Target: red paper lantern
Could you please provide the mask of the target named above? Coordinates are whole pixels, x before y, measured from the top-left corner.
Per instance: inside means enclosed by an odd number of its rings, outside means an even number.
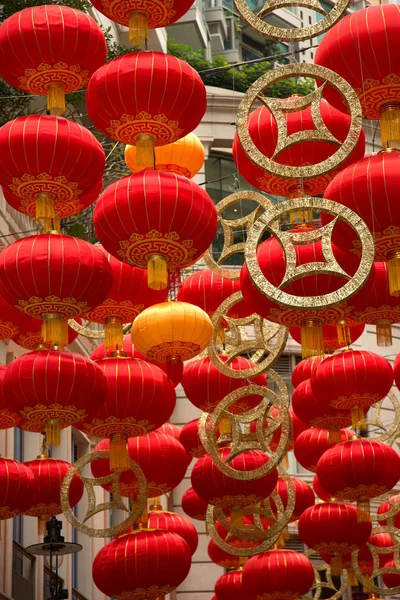
[[[156,366],[138,359],[130,359],[125,357],[106,358],[97,362],[104,374],[107,382],[107,394],[106,401],[96,413],[83,420],[78,426],[81,430],[95,437],[110,437],[110,458],[111,470],[124,470],[128,468],[128,438],[142,435],[152,431],[167,421],[174,410],[176,398],[174,387],[163,371]]]
[[[206,92],[205,87],[198,73],[187,63],[169,54],[145,51],[126,54],[111,61],[98,69],[91,78],[86,94],[86,105],[88,113],[94,124],[105,135],[125,144],[136,145],[138,149],[137,160],[139,166],[145,167],[154,163],[154,146],[161,146],[176,141],[194,130],[200,122],[206,110]]]
[[[303,182],[295,179],[288,179],[270,174],[254,164],[246,155],[236,134],[234,139],[232,151],[236,166],[241,175],[253,186],[267,193],[280,196],[291,197],[313,196],[323,193],[329,182],[338,170],[316,178],[308,179]],[[274,116],[268,108],[263,106],[255,110],[249,115],[248,128],[250,136],[255,145],[265,156],[272,158],[276,149],[278,138],[278,127]],[[334,154],[338,147],[330,143],[309,141],[296,143],[278,154],[275,160],[281,164],[295,166],[304,166],[321,162]],[[320,110],[322,119],[330,132],[339,140],[343,142],[348,134],[350,126],[350,117],[332,106],[323,98],[320,103]],[[313,120],[311,106],[301,111],[283,113],[287,124],[288,135],[316,128]],[[348,159],[343,163],[348,165],[364,156],[365,150],[365,136],[362,130],[358,143]]]
[[[309,559],[302,554],[288,550],[273,550],[250,558],[243,569],[243,585],[254,600],[296,600],[306,595],[314,583],[314,569]]]
[[[294,389],[304,381],[311,378],[312,373],[315,368],[321,363],[324,357],[320,356],[311,356],[303,360],[294,367],[292,374],[292,384]]]
[[[4,298],[29,316],[45,320],[44,338],[50,345],[65,346],[68,342],[68,330],[67,319],[83,315],[106,299],[112,284],[112,271],[104,252],[86,241],[66,235],[49,234],[25,237],[5,247],[0,257],[0,291]]]
[[[191,555],[189,547],[183,538],[175,533],[164,531],[152,531],[144,529],[118,537],[104,546],[96,556],[93,563],[93,581],[101,592],[118,600],[133,598],[138,598],[138,589],[142,598],[153,600],[166,596],[182,583],[188,574],[191,566]]]
[[[215,206],[206,191],[193,181],[177,174],[162,172],[148,171],[125,177],[111,184],[101,195],[96,205],[93,218],[96,234],[106,250],[120,260],[133,266],[148,269],[149,286],[155,289],[165,289],[168,281],[168,271],[175,271],[196,262],[210,245],[217,231],[217,214]]]
[[[0,29],[0,74],[10,85],[30,94],[48,96],[48,109],[51,114],[62,114],[65,110],[64,94],[78,90],[86,86],[90,77],[106,60],[107,48],[104,36],[99,26],[89,15],[78,10],[58,5],[33,6],[15,13],[3,22]]]
[[[306,509],[315,504],[315,497],[312,489],[304,480],[293,477],[290,477],[290,480],[294,486],[295,490],[295,504],[292,516],[290,517],[289,522],[293,522],[297,521]],[[279,477],[275,490],[279,496],[285,509],[286,509],[288,502],[288,487],[284,479]],[[272,508],[275,513],[276,510],[275,502],[271,499]]]
[[[393,370],[394,370],[394,376],[396,385],[400,390],[400,355],[399,353],[396,357]]]
[[[209,269],[203,269],[192,274],[184,280],[178,291],[178,300],[188,302],[200,306],[211,318],[222,302],[235,293],[240,291],[240,279],[229,279],[220,275]],[[228,316],[232,318],[243,318],[251,314],[249,309],[244,302],[237,303],[229,312]],[[224,324],[225,328],[229,325]]]
[[[6,429],[19,426],[22,419],[21,415],[15,410],[10,410],[6,402],[3,390],[3,381],[6,370],[6,368],[4,365],[0,365],[0,430]]]
[[[351,299],[348,303],[351,307],[351,315],[360,322],[376,326],[376,338],[378,346],[383,347],[392,345],[392,324],[400,322],[400,300],[396,297],[390,295],[389,287],[388,266],[386,262],[374,262],[371,274],[364,288],[354,296]]]
[[[329,430],[329,439],[331,443],[339,442],[341,438],[338,430],[351,426],[352,422],[351,415],[348,410],[339,410],[318,399],[313,392],[311,383],[311,379],[302,382],[296,387],[292,395],[292,405],[294,413],[305,423],[310,427]]]
[[[392,573],[386,573],[382,574],[382,580],[385,586],[388,588],[396,587],[400,585],[400,574],[398,570],[398,561],[389,560],[384,566],[392,569],[396,571]]]
[[[207,453],[205,449],[202,444],[198,431],[199,419],[194,419],[188,423],[182,428],[179,439],[181,443],[184,447],[190,456],[196,458],[200,458]]]
[[[395,544],[389,533],[376,533],[368,539],[367,544],[361,547],[358,554],[357,561],[358,564],[362,573],[371,576],[374,570],[374,561],[372,553],[368,545],[370,545],[376,548],[378,552],[378,560],[380,569],[387,564],[387,562],[393,559],[393,553],[381,552],[380,554],[379,549],[393,548],[394,551]]]
[[[20,313],[20,322],[18,334],[12,336],[11,338],[15,343],[28,350],[35,350],[40,349],[39,346],[44,347],[49,345],[44,342],[42,334],[42,323],[37,319],[25,316]],[[69,326],[68,329],[68,345],[72,344],[79,334]],[[79,325],[83,322],[78,316],[75,320],[76,320]]]
[[[152,29],[166,27],[178,21],[190,8],[194,0],[173,0],[166,3],[159,0],[148,0],[145,4],[139,0],[120,0],[110,3],[106,0],[94,0],[93,5],[108,18],[122,25],[129,27],[129,37],[131,44],[136,45],[143,44],[148,38],[148,29]]]
[[[22,463],[12,459],[0,457],[0,520],[4,520],[12,518],[27,511],[36,501],[37,495],[37,484],[36,479],[32,471]]]
[[[182,515],[176,513],[159,510],[150,510],[148,513],[148,528],[151,529],[166,531],[177,534],[185,540],[189,547],[192,555],[195,553],[198,545],[198,534],[196,529],[189,519]]]
[[[336,498],[347,501],[356,501],[362,511],[369,513],[369,500],[388,492],[396,485],[400,478],[400,458],[396,451],[389,446],[377,440],[363,438],[344,442],[333,447],[326,451],[320,459],[317,466],[317,475],[322,486]],[[363,518],[362,512],[359,518]]]
[[[313,488],[315,493],[319,498],[325,502],[329,502],[332,498],[332,494],[323,488],[323,487],[320,483],[316,474],[315,473],[313,480]]]
[[[208,543],[208,547],[207,549],[209,557],[212,562],[225,569],[239,569],[242,565],[243,558],[239,556],[235,556],[220,548],[212,538]]]
[[[394,58],[392,50],[397,44],[400,27],[400,12],[396,5],[380,5],[358,11],[342,19],[323,37],[315,56],[315,63],[331,69],[343,77],[355,90],[361,103],[363,115],[368,119],[381,119],[381,130],[383,128],[382,145],[399,139],[391,136],[397,131],[395,123],[391,131],[390,121],[398,116],[398,108],[400,100],[399,66]],[[323,94],[337,106],[342,109],[343,103],[338,93],[328,86]]]
[[[215,585],[215,593],[217,600],[250,600],[250,597],[242,581],[242,571],[240,570],[228,572],[221,576],[217,581]]]
[[[325,197],[340,203],[356,212],[364,221],[374,237],[375,247],[375,261],[388,261],[388,273],[390,294],[394,296],[400,295],[398,276],[400,248],[400,210],[396,201],[398,186],[400,179],[400,155],[396,152],[385,152],[375,155],[371,155],[342,171],[338,174],[325,191]],[[336,233],[340,238],[340,246],[345,242],[352,253],[361,256],[360,243],[355,239],[354,232],[347,227],[339,224]]]
[[[21,116],[9,122],[0,128],[0,183],[11,195],[11,205],[19,211],[29,216],[39,218],[62,219],[80,212],[95,201],[101,189],[101,182],[105,166],[105,153],[100,143],[89,130],[75,122],[64,118],[42,115]],[[0,41],[3,25],[0,29]]]
[[[123,333],[123,324],[134,320],[139,313],[149,306],[166,300],[168,295],[168,289],[158,291],[149,289],[146,284],[147,280],[147,274],[145,270],[133,267],[118,260],[109,254],[106,255],[112,269],[113,277],[113,284],[106,300],[85,315],[85,319],[95,322],[105,324],[105,347],[112,350],[120,349],[124,346]]]
[[[144,360],[149,363],[154,364],[166,372],[166,364],[154,361],[148,358],[135,347],[133,345],[131,336],[132,335],[128,334],[123,336],[123,344],[121,350],[121,352],[129,358],[134,358]],[[107,350],[104,343],[99,344],[92,353],[90,357],[92,360],[97,361],[108,358],[113,354],[113,350]]]
[[[188,464],[188,456],[182,445],[174,437],[158,432],[153,432],[146,435],[128,439],[128,456],[140,466],[148,483],[148,498],[155,498],[167,493],[176,487],[184,478]],[[138,483],[132,471],[121,472],[120,483],[121,496],[133,498],[139,493]],[[95,477],[104,477],[111,474],[110,462],[107,458],[95,461],[91,464],[92,472]],[[104,439],[96,446],[96,450],[109,450],[109,439]],[[111,490],[111,486],[106,484],[103,489]]]
[[[180,441],[180,436],[182,429],[176,425],[172,423],[165,423],[160,427],[155,430],[156,431],[169,435],[173,437],[177,440]]]
[[[212,412],[223,398],[233,391],[240,388],[251,384],[263,386],[267,386],[267,379],[264,373],[251,378],[234,379],[222,373],[214,366],[209,357],[206,357],[201,359],[188,362],[184,367],[182,384],[186,395],[189,401],[202,411],[208,412]],[[262,397],[257,395],[251,394],[238,400],[229,406],[229,411],[234,414],[240,414],[246,412],[261,403]],[[239,356],[229,362],[229,367],[237,371],[254,368],[254,364],[249,359]],[[227,361],[227,356],[219,356],[223,363]]]
[[[349,350],[333,356],[327,357],[313,372],[311,380],[312,392],[319,401],[337,410],[351,410],[353,428],[364,422],[364,414],[369,408],[387,395],[393,385],[393,370],[389,362],[383,357],[372,352],[360,350]]]
[[[1,316],[0,323],[0,339],[7,339],[11,338],[19,333],[21,329],[24,319],[22,314],[15,307],[0,296],[0,312]]]
[[[393,509],[395,502],[400,500],[400,496],[395,495],[389,498],[389,502],[382,502],[378,509],[377,514],[381,515],[387,513]],[[400,529],[400,513],[398,513],[393,516],[393,526]],[[383,526],[387,526],[388,521],[380,520],[379,525]]]
[[[84,356],[66,351],[52,350],[39,350],[24,355],[16,359],[7,367],[3,382],[3,391],[7,406],[10,410],[19,412],[23,419],[20,427],[26,431],[39,432],[46,430],[47,443],[56,445],[60,444],[60,429],[77,423],[89,415],[95,413],[105,401],[107,388],[104,374],[98,365]]]
[[[322,355],[324,351],[323,345],[322,326],[326,324],[336,323],[340,321],[346,316],[344,307],[340,305],[326,309],[290,309],[268,299],[254,286],[247,269],[246,263],[241,270],[241,287],[244,298],[252,311],[269,320],[290,327],[300,327],[303,352],[304,357],[315,354]],[[286,270],[286,257],[282,245],[276,237],[272,237],[259,245],[257,251],[257,258],[258,264],[264,276],[272,285],[298,297],[311,296],[319,296],[334,292],[341,288],[347,281],[341,276],[334,277],[330,274],[320,274],[306,275],[287,285],[281,286]],[[321,240],[307,244],[294,244],[297,266],[317,262],[325,262]],[[336,259],[346,272],[352,270],[355,265],[350,265],[349,258],[340,250],[332,244],[332,251]],[[296,234],[301,234],[309,229],[293,229],[291,238],[296,242]]]
[[[317,471],[317,464],[322,455],[336,443],[330,440],[329,431],[325,429],[315,428],[310,428],[301,433],[296,440],[294,446],[294,454],[297,460],[302,467],[314,473]],[[352,432],[346,429],[340,429],[340,441],[343,442],[349,440],[353,434]]]
[[[198,495],[210,504],[222,508],[229,508],[232,515],[240,512],[242,508],[259,502],[271,494],[276,485],[278,476],[276,469],[258,479],[239,480],[226,475],[219,470],[210,455],[205,455],[196,462],[192,471],[191,480],[193,488]],[[267,455],[258,450],[246,451],[235,457],[229,462],[229,466],[239,471],[251,471],[261,467],[270,460]],[[223,449],[218,452],[225,462],[230,454],[230,449]]]
[[[357,509],[350,505],[341,503],[331,502],[316,505],[307,509],[299,519],[298,528],[300,538],[308,547],[322,554],[329,556],[332,569],[337,573],[342,568],[341,555],[357,550],[366,543],[371,534],[372,524],[368,521],[359,522]]]
[[[292,434],[287,451],[293,450],[294,442],[301,433],[309,427],[299,419],[295,414],[292,407],[289,407],[289,416],[291,423],[291,430]],[[272,452],[276,452],[281,438],[281,426],[279,426],[274,433],[270,442],[269,447]],[[279,419],[279,410],[272,406],[269,412],[274,419]],[[256,433],[257,429],[257,420],[250,423],[250,433]],[[269,421],[267,417],[264,422],[264,427],[267,431],[269,425]]]
[[[193,519],[201,521],[205,521],[208,503],[204,500],[195,492],[193,488],[188,488],[183,495],[181,500],[182,504],[182,509],[187,515]]]
[[[25,513],[25,515],[39,518],[39,533],[42,534],[46,531],[45,524],[52,516],[62,514],[63,510],[60,502],[61,486],[65,477],[72,465],[66,461],[48,458],[45,454],[35,460],[24,462],[25,466],[31,469],[36,478],[36,482],[38,494],[37,500]],[[72,479],[69,491],[69,503],[72,508],[79,502],[82,497],[84,489],[84,484],[78,475]]]
[[[349,319],[344,319],[336,325],[325,325],[322,327],[323,345],[325,354],[331,354],[337,350],[350,345],[357,341],[364,331],[365,325]],[[301,332],[300,328],[294,327],[290,327],[289,332],[295,341],[301,345]],[[363,292],[365,294],[364,289]]]

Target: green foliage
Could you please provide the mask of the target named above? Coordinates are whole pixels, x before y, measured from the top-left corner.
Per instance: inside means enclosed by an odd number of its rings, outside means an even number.
[[[229,67],[229,64],[224,56],[220,55],[214,57],[213,61],[209,61],[205,59],[203,50],[193,50],[190,46],[177,43],[174,39],[169,39],[167,43],[168,52],[173,55],[187,62],[198,72],[206,85],[218,87],[241,92],[246,92],[250,85],[265,73],[272,69],[272,64],[267,61],[245,65],[237,68],[224,68],[218,71],[207,72],[208,70],[220,67]],[[292,79],[288,79],[274,84],[268,89],[268,97],[285,98],[294,93],[307,94],[314,89],[314,82],[302,79],[296,80]]]

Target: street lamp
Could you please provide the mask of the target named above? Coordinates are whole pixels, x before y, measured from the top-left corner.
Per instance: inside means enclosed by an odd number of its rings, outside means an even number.
[[[81,551],[83,547],[79,544],[70,542],[65,542],[65,538],[61,536],[62,522],[58,520],[53,516],[46,524],[47,535],[45,537],[43,543],[35,544],[26,548],[27,551],[34,555],[49,557],[51,577],[50,586],[51,596],[48,600],[68,600],[68,590],[61,587],[61,581],[58,576],[59,561],[59,557],[64,555],[73,554]],[[55,567],[53,572],[53,560],[55,560]]]

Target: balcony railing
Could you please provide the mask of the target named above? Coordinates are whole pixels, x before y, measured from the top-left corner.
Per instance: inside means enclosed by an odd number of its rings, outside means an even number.
[[[21,545],[14,541],[13,546],[12,582],[12,596],[14,600],[34,600],[35,595],[34,580],[34,571],[35,557],[25,550]]]
[[[72,588],[72,600],[89,600],[74,588]]]

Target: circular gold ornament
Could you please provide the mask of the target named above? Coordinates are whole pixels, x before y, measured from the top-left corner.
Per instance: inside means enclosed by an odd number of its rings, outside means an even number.
[[[338,0],[335,5],[328,14],[317,0],[266,0],[264,6],[258,13],[254,13],[248,5],[247,0],[233,0],[238,12],[247,25],[262,36],[279,41],[284,41],[295,42],[307,40],[320,35],[330,29],[344,14],[349,4],[349,0]],[[294,6],[304,8],[315,11],[323,15],[322,19],[314,24],[305,27],[289,28],[278,27],[267,22],[263,21],[263,17],[280,8],[292,7]]]
[[[247,91],[238,108],[237,117],[237,131],[239,140],[248,158],[256,165],[268,173],[279,177],[293,179],[306,179],[315,178],[331,172],[339,167],[348,157],[354,149],[359,139],[362,127],[362,114],[360,102],[354,90],[342,77],[327,68],[309,63],[298,63],[280,67],[266,73],[253,83]],[[327,83],[340,93],[348,107],[350,115],[350,127],[346,138],[343,143],[334,137],[324,124],[320,111],[320,106],[324,85],[304,97],[285,99],[269,99],[262,94],[270,85],[289,77],[308,77]],[[262,102],[272,113],[276,121],[278,134],[277,146],[273,158],[266,157],[255,145],[248,131],[248,119],[254,102]],[[332,156],[319,163],[311,165],[296,167],[277,163],[274,158],[280,152],[300,141],[328,141],[337,145],[338,149]],[[284,113],[301,111],[310,105],[315,129],[288,134]]]
[[[315,593],[311,596],[309,595],[304,596],[302,600],[319,600],[323,594],[324,600],[339,600],[344,594],[348,585],[348,578],[347,571],[343,570],[340,579],[339,578],[340,583],[339,587],[336,586],[332,578],[331,568],[329,564],[321,562],[321,558],[318,553],[311,549],[309,549],[304,554],[311,562],[314,569],[315,578],[314,583],[311,589]],[[320,572],[324,576],[321,578]],[[332,592],[329,596],[329,591]],[[314,563],[314,557],[316,561]]]
[[[266,475],[278,466],[287,452],[291,438],[291,422],[289,414],[289,395],[287,387],[282,378],[275,371],[269,370],[268,375],[278,388],[278,394],[267,387],[252,384],[233,391],[223,399],[212,413],[203,413],[199,420],[198,430],[202,444],[219,470],[229,477],[240,480],[256,480]],[[229,461],[240,454],[249,450],[257,450],[268,453],[270,460],[260,467],[251,471],[239,471],[229,465]],[[219,428],[219,424],[222,419],[231,421],[231,446],[229,455],[225,461],[220,454],[217,437]],[[244,414],[236,415],[229,412],[230,406],[248,394],[264,396],[259,405]],[[269,444],[272,437],[279,427],[281,432],[280,438],[275,452],[270,451]],[[279,410],[279,416],[275,418],[268,416],[268,427],[264,428],[268,412],[271,406]],[[246,427],[255,421],[257,422],[255,432],[250,435],[245,431]]]
[[[240,268],[223,267],[223,262],[237,254],[244,253],[245,246],[245,242],[235,242],[235,231],[239,229],[244,230],[248,234],[256,220],[263,210],[271,207],[272,203],[267,197],[258,192],[248,190],[244,190],[233,193],[221,200],[216,206],[219,224],[220,224],[224,235],[224,244],[219,258],[217,261],[213,258],[212,247],[208,249],[203,258],[207,267],[216,273],[228,279],[240,279]],[[222,215],[227,209],[232,207],[237,203],[242,201],[247,202],[254,202],[259,205],[248,215],[242,216],[238,213],[238,218],[234,219],[225,219]]]
[[[109,451],[96,451],[81,458],[71,467],[64,478],[61,488],[61,506],[66,519],[75,528],[82,533],[91,537],[102,538],[112,537],[121,534],[138,521],[146,507],[148,486],[145,478],[141,469],[133,460],[129,458],[129,468],[134,474],[138,482],[140,491],[139,495],[134,501],[134,508],[133,513],[128,509],[120,493],[119,484],[121,473],[115,472],[110,475],[100,478],[89,478],[81,474],[82,469],[87,465],[97,460],[109,458]],[[88,495],[88,505],[86,514],[82,522],[78,520],[70,506],[69,499],[69,492],[72,481],[75,476],[79,476],[83,483]],[[108,510],[122,510],[130,515],[118,525],[104,529],[95,529],[84,524],[87,520],[97,514]],[[94,487],[103,485],[112,483],[112,501],[96,504],[96,498]]]
[[[93,339],[103,339],[105,335],[104,329],[98,330],[91,329],[90,327],[86,327],[80,324],[74,319],[68,319],[68,326],[79,334],[85,337]]]
[[[208,349],[209,358],[215,367],[226,376],[237,379],[252,378],[266,371],[281,354],[286,346],[288,335],[288,328],[272,323],[255,314],[245,318],[239,319],[229,318],[228,314],[235,305],[244,300],[241,292],[236,292],[230,296],[222,303],[215,312],[212,319],[213,329],[213,336]],[[249,369],[235,370],[229,365],[236,356],[247,354],[255,366]],[[219,346],[218,333],[224,322],[230,327],[226,330],[225,351],[227,362],[221,361]]]
[[[234,525],[231,520],[228,520],[226,514],[219,508],[209,505],[207,511],[206,517],[207,529],[210,536],[219,547],[233,556],[246,557],[255,556],[272,548],[278,540],[283,530],[288,524],[295,506],[296,494],[295,486],[291,479],[283,469],[279,468],[279,475],[285,483],[287,489],[288,501],[285,509],[279,495],[274,491],[263,503],[243,508],[244,515],[251,516],[253,523],[240,526]],[[239,548],[228,543],[231,537],[236,537],[244,541],[261,542],[253,547]],[[224,541],[220,536],[216,527],[217,521],[229,532],[227,537]],[[267,530],[263,526],[263,520],[268,519],[269,524]],[[273,500],[276,511],[274,512],[271,507],[271,500]]]
[[[374,244],[372,236],[364,222],[356,213],[340,204],[330,200],[311,197],[307,197],[283,202],[262,214],[254,225],[247,241],[245,253],[246,265],[253,284],[268,299],[283,307],[306,310],[316,310],[336,306],[343,303],[356,293],[365,283],[370,273],[374,258]],[[362,245],[362,254],[360,264],[354,276],[350,278],[337,262],[332,250],[331,241],[332,232],[337,220],[342,221],[348,225],[357,233]],[[259,242],[267,230],[278,239],[283,248],[286,260],[286,271],[279,289],[269,282],[263,274],[257,260],[257,250]],[[300,297],[285,292],[280,288],[302,277],[316,274],[334,274],[349,280],[339,290],[320,296],[308,296]],[[328,225],[312,231],[301,232],[279,231],[279,218],[292,210],[301,210],[303,209],[314,210],[332,215],[336,218]],[[295,244],[306,244],[321,240],[321,246],[324,257],[324,262],[315,262],[297,266],[296,259]]]

